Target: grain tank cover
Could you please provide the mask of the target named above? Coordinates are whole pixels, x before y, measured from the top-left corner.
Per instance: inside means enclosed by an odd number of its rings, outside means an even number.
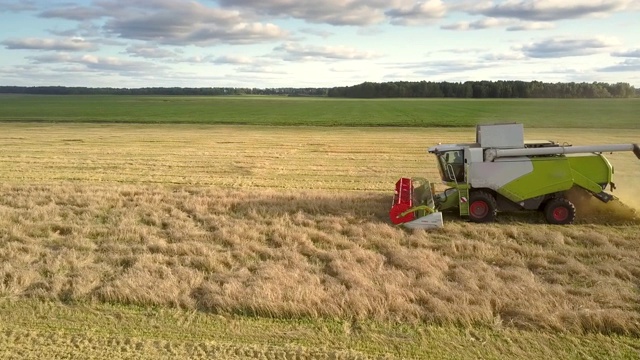
[[[511,123],[513,124],[499,124],[477,125],[476,130],[476,142],[483,148],[496,148],[501,149],[524,148],[524,130],[522,124]]]

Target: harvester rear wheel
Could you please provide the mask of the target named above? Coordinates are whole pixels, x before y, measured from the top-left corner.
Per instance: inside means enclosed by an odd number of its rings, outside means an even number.
[[[493,195],[484,191],[475,191],[470,194],[469,211],[469,219],[474,222],[481,223],[494,222],[497,214],[497,202]]]
[[[547,203],[544,210],[545,217],[548,223],[561,225],[570,224],[575,220],[576,214],[576,210],[574,204],[570,201],[564,198],[554,198]]]

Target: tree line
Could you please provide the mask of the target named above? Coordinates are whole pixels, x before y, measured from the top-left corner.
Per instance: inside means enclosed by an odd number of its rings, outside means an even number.
[[[549,83],[537,81],[488,81],[442,82],[421,81],[417,82],[400,81],[383,83],[367,82],[351,86],[327,88],[296,88],[292,87],[274,88],[202,87],[198,88],[176,87],[116,88],[67,87],[61,86],[37,86],[33,87],[15,86],[0,86],[0,94],[91,95],[180,95],[203,96],[244,95],[318,96],[323,96],[343,98],[625,98],[640,96],[640,89],[636,89],[628,83],[621,82],[613,84],[600,82],[586,83]]]
[[[242,95],[275,95],[298,96],[326,96],[328,88],[266,88],[262,89],[256,88],[214,87],[203,87],[199,88],[181,87],[156,87],[134,88],[116,88],[102,87],[98,88],[86,87],[42,86],[27,87],[21,86],[0,86],[0,94],[22,94],[55,95],[178,95],[201,96]]]
[[[634,87],[627,83],[619,83],[611,84],[599,82],[587,83],[548,83],[537,81],[526,82],[522,81],[480,81],[454,82],[430,82],[426,81],[414,82],[401,81],[380,83],[366,82],[352,86],[331,88],[328,92],[328,97],[369,98],[507,98],[626,98],[640,95]]]

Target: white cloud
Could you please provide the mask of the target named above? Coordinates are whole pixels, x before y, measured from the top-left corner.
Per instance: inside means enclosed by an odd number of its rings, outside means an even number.
[[[634,59],[628,59],[622,62],[617,63],[617,64],[605,67],[598,69],[598,71],[603,72],[623,72],[636,73],[640,72],[640,59]]]
[[[107,14],[101,9],[96,7],[80,6],[69,6],[67,7],[62,7],[52,8],[41,12],[38,16],[45,18],[61,18],[71,20],[83,21],[96,18],[99,18]]]
[[[335,25],[368,25],[378,23],[384,20],[384,15],[383,11],[386,6],[384,1],[378,0],[354,0],[350,1],[332,0],[302,1],[296,0],[220,0],[221,5],[225,7],[241,9],[271,16],[288,17],[304,20],[311,23],[325,23]],[[391,0],[387,3],[397,3],[398,1]]]
[[[65,51],[78,51],[95,50],[96,46],[92,43],[88,42],[81,38],[74,37],[64,39],[34,38],[9,39],[1,42],[6,48],[14,50],[17,49],[42,50]]]
[[[529,21],[553,21],[557,20],[581,18],[591,16],[599,16],[625,10],[630,7],[634,1],[628,0],[508,0],[504,1],[487,1],[479,3],[471,3],[465,10],[472,14],[477,14],[492,17],[497,17],[526,20]]]
[[[146,58],[157,59],[170,58],[174,58],[178,55],[175,52],[155,46],[143,45],[132,45],[126,48],[126,52],[133,56]]]
[[[303,33],[320,37],[325,38],[327,38],[334,35],[334,33],[330,31],[322,30],[311,28],[303,28],[299,30],[302,34]]]
[[[248,44],[285,39],[289,33],[275,24],[253,21],[251,17],[234,10],[208,6],[198,1],[180,0],[97,0],[94,6],[76,6],[54,7],[41,12],[39,16],[45,18],[75,20],[80,22],[100,18],[105,20],[103,31],[121,38],[150,41],[160,44],[185,45],[198,45],[203,46],[223,43]]]
[[[492,53],[483,55],[482,58],[483,59],[490,61],[517,61],[526,59],[526,58],[522,53],[516,52],[505,52],[503,53]]]
[[[551,22],[520,22],[520,23],[512,25],[506,28],[507,31],[521,31],[542,30],[549,30],[555,28],[555,24]]]
[[[429,24],[444,17],[447,11],[447,9],[443,2],[439,0],[427,0],[422,2],[418,2],[408,7],[401,7],[392,9],[385,12],[386,15],[391,18],[391,23],[397,25],[416,25]]]
[[[35,10],[36,8],[35,2],[31,0],[23,0],[18,2],[4,1],[0,1],[0,12],[21,12],[26,11]]]
[[[640,58],[640,48],[636,48],[638,49],[632,49],[621,51],[617,51],[612,53],[612,56],[619,57],[623,57]]]
[[[495,64],[487,61],[480,62],[475,59],[465,60],[448,59],[450,60],[441,60],[427,61],[412,63],[392,64],[389,66],[393,69],[408,69],[420,74],[427,75],[431,75],[455,73],[476,70],[495,66]]]
[[[491,18],[486,18],[471,22],[465,21],[455,23],[441,26],[442,29],[449,30],[463,31],[466,30],[477,30],[491,28],[499,27],[503,27],[507,25],[512,23],[512,21],[503,19]]]
[[[122,38],[152,41],[163,44],[182,45],[194,44],[199,45],[209,45],[219,43],[249,44],[283,39],[288,36],[288,32],[271,23],[246,22],[235,12],[207,8],[195,3],[191,6],[174,11],[170,8],[161,9],[150,14],[140,14],[111,19],[106,24],[106,30]]]
[[[527,56],[533,58],[555,58],[590,55],[602,52],[619,44],[618,40],[614,38],[597,37],[591,38],[569,38],[553,37],[526,44],[521,47],[522,52]]]
[[[640,0],[368,0],[134,0],[0,0],[0,21],[5,28],[17,30],[0,36],[0,69],[5,79],[22,83],[30,81],[34,84],[61,79],[61,84],[86,80],[87,84],[104,84],[113,79],[114,85],[138,83],[142,86],[177,84],[200,86],[243,84],[253,86],[292,86],[316,83],[342,85],[351,80],[376,81],[391,76],[399,80],[470,79],[503,79],[540,74],[542,79],[558,79],[558,75],[547,76],[546,69],[582,67],[582,76],[607,76],[616,81],[639,79],[633,72],[640,57],[640,43],[634,32]],[[530,32],[544,30],[542,38],[530,38]],[[13,76],[12,69],[25,78]],[[444,30],[468,30],[463,33]],[[574,56],[581,56],[578,65]]]
[[[339,60],[358,60],[373,59],[381,57],[381,55],[373,52],[361,51],[354,48],[339,46],[306,46],[293,43],[286,43],[273,49],[280,53],[284,53],[283,59],[289,61],[299,61],[322,60],[330,59]]]
[[[107,70],[119,72],[146,72],[159,67],[149,62],[135,61],[108,56],[100,56],[88,54],[82,55],[73,55],[66,53],[55,54],[29,57],[34,63],[51,65],[52,64],[75,64],[84,65],[85,70],[94,70],[98,71]]]
[[[271,66],[256,65],[252,65],[250,66],[245,66],[237,68],[236,71],[244,73],[265,74],[277,74],[282,75],[287,74],[287,72],[283,70],[278,70],[275,68]]]
[[[214,59],[212,62],[218,64],[222,64],[243,65],[249,65],[255,63],[255,59],[247,56],[227,55],[223,56],[221,56]]]

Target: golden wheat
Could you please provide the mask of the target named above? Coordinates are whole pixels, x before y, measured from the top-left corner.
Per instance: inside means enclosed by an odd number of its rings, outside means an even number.
[[[439,141],[469,141],[473,131],[432,129],[361,129],[146,126],[1,125],[0,145],[12,151],[2,152],[0,203],[0,297],[18,299],[26,297],[66,302],[98,302],[168,306],[226,314],[247,314],[281,318],[320,317],[544,329],[561,331],[640,334],[637,283],[640,272],[637,241],[640,230],[634,211],[614,203],[590,214],[582,214],[579,225],[563,227],[545,225],[539,214],[501,216],[498,224],[469,224],[450,214],[442,231],[407,231],[391,226],[386,218],[394,181],[401,175],[437,177],[433,161],[425,155],[425,147]],[[565,140],[576,143],[627,142],[635,135],[581,130]],[[638,175],[638,161],[630,154],[612,154],[621,190],[625,181]],[[532,137],[549,135],[538,128]]]

